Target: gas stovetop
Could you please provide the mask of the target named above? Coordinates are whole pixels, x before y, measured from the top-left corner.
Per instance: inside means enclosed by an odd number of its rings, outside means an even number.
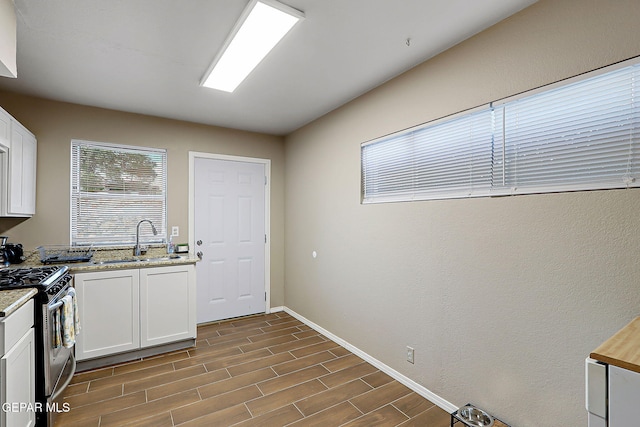
[[[50,294],[55,294],[70,281],[71,276],[67,274],[68,266],[48,266],[46,267],[22,268],[5,268],[0,270],[0,290],[14,289],[32,287]]]

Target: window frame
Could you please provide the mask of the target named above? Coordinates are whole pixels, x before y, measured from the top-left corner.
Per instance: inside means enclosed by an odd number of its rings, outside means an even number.
[[[424,200],[439,200],[453,198],[485,197],[530,194],[613,189],[640,187],[640,157],[634,154],[633,147],[640,153],[640,56],[527,91],[467,110],[378,138],[361,144],[361,204]],[[629,166],[630,175],[621,178],[614,182],[603,177],[600,182],[592,182],[589,172],[581,172],[585,182],[563,182],[547,185],[533,184],[521,186],[515,185],[508,174],[514,172],[508,168],[517,163],[518,157],[510,150],[514,135],[509,121],[513,110],[517,109],[516,105],[544,96],[578,87],[582,82],[586,88],[596,82],[596,86],[623,69],[628,69],[629,93],[624,95],[629,98],[628,112],[630,127],[628,144],[623,137],[615,141],[617,146],[629,145],[628,161],[633,168]],[[451,123],[474,114],[480,110],[491,110],[492,130],[491,138],[487,140],[485,150],[492,155],[491,177],[483,177],[484,181],[478,181],[477,191],[470,191],[466,194],[436,191],[431,188],[419,189],[408,196],[400,192],[384,194],[369,193],[367,156],[366,151],[376,144],[392,144],[396,141],[407,140],[408,135],[421,132],[429,134],[430,130],[447,123]],[[594,144],[589,140],[588,149],[577,147],[581,154],[585,152],[590,156],[589,160],[601,160],[605,155],[597,154],[589,147]],[[612,123],[622,122],[626,116],[622,114],[608,116]],[[399,169],[395,170],[386,169],[389,175],[393,173],[409,175],[408,171]],[[545,143],[545,148],[529,156],[544,155],[544,150],[555,146]],[[600,127],[588,121],[583,121],[591,127],[587,130],[601,131]],[[438,168],[445,163],[434,162],[424,167]],[[570,114],[581,115],[586,109],[569,110]],[[563,103],[545,104],[544,108],[548,109]],[[580,168],[570,169],[568,165],[564,172],[574,173]],[[485,180],[491,179],[491,184],[487,189]],[[537,115],[540,111],[549,114],[543,109],[532,111]],[[601,146],[610,149],[608,144],[600,142]],[[411,163],[412,158],[407,158],[405,164]],[[543,171],[553,178],[552,172]],[[433,144],[444,144],[441,140]],[[460,169],[460,165],[455,165],[456,169]],[[550,127],[550,132],[557,129]],[[556,147],[563,147],[562,142]]]
[[[148,244],[160,244],[165,242],[168,237],[167,224],[168,199],[167,194],[168,171],[167,160],[167,150],[163,149],[85,140],[73,139],[70,145],[70,218],[70,226],[69,233],[71,246],[100,246],[107,247],[130,246],[135,245],[136,227],[139,220],[148,219],[147,214],[143,217],[137,216],[135,220],[129,222],[128,226],[120,228],[121,234],[117,234],[119,240],[102,240],[99,235],[93,239],[87,236],[78,236],[77,210],[75,206],[77,201],[83,198],[80,191],[75,191],[74,187],[79,186],[81,159],[76,162],[75,157],[80,155],[75,153],[82,147],[102,149],[106,151],[141,154],[148,156],[160,156],[159,162],[154,160],[154,168],[160,166],[159,174],[156,179],[162,194],[156,195],[148,195],[138,194],[137,197],[127,192],[120,194],[116,193],[102,192],[103,199],[113,201],[118,199],[122,201],[143,200],[154,200],[161,203],[161,208],[154,213],[153,223],[158,233],[154,236],[150,227],[146,226],[140,227],[140,240]],[[87,200],[93,197],[86,192],[84,199]]]
[[[493,114],[490,106],[481,106],[441,118],[361,144],[361,200],[362,204],[371,203],[414,201],[437,199],[480,197],[486,194],[479,189],[487,186],[491,179],[489,175],[484,182],[470,183],[467,187],[459,183],[467,180],[463,177],[456,180],[458,184],[453,183],[445,184],[453,189],[449,190],[436,189],[432,195],[427,191],[419,189],[412,191],[406,190],[400,193],[382,195],[370,198],[366,197],[366,187],[370,185],[365,175],[365,151],[373,148],[378,144],[384,144],[388,142],[394,142],[395,138],[411,141],[411,145],[403,148],[407,151],[415,152],[421,148],[416,147],[417,143],[416,139],[424,139],[431,130],[435,137],[441,135],[446,128],[453,126],[459,135],[466,127],[464,121],[473,121],[477,116]],[[483,153],[477,153],[475,145],[471,147],[465,147],[466,153],[466,161],[457,167],[473,175],[473,168],[487,168],[482,157],[490,156],[490,149]],[[404,163],[411,170],[404,170],[398,173],[405,175],[420,175],[422,169],[417,169],[413,156]],[[443,151],[447,151],[442,140],[438,138],[436,150],[441,158]],[[445,160],[437,165],[441,170],[451,161]],[[467,129],[472,133],[473,125],[469,123],[472,127]],[[485,173],[491,173],[488,169]],[[420,159],[425,157],[421,154]]]

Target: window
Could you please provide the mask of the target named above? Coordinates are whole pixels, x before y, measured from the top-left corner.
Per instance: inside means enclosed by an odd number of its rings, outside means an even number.
[[[625,64],[577,78],[488,105],[472,112],[467,112],[369,142],[361,145],[363,203],[539,193],[584,190],[638,187],[640,174],[640,103],[638,85],[640,81],[640,64]]]
[[[91,244],[104,245],[135,244],[136,226],[141,219],[150,219],[158,231],[155,236],[147,223],[140,226],[140,239],[145,242],[163,242],[166,238],[167,209],[166,204],[166,150],[155,149],[73,140],[71,144],[72,162],[71,193],[71,244],[76,245],[87,245]]]
[[[487,108],[483,110],[449,119],[385,138],[362,147],[362,183],[366,202],[380,201],[418,200],[428,198],[470,197],[477,194],[484,195],[491,187],[493,162],[491,146],[486,143],[492,138],[492,111]]]
[[[511,194],[542,192],[621,188],[639,185],[633,182],[639,176],[640,158],[640,90],[636,87],[640,76],[640,64],[568,84],[530,96],[508,102],[503,105],[504,113],[505,186]]]

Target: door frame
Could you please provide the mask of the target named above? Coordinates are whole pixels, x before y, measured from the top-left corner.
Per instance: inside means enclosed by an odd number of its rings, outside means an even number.
[[[195,159],[197,158],[263,164],[265,168],[265,175],[266,179],[265,188],[265,196],[264,213],[266,241],[265,246],[264,285],[266,294],[265,309],[266,314],[271,313],[270,294],[270,249],[271,245],[270,230],[270,206],[271,184],[271,159],[265,159],[209,153],[189,151],[189,232],[189,252],[190,256],[195,256],[196,251],[195,238]]]

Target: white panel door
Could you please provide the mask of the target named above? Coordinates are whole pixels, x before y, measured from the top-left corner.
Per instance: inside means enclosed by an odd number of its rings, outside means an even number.
[[[194,206],[196,251],[202,254],[202,260],[197,263],[197,321],[201,323],[265,312],[265,164],[259,163],[203,158],[196,158],[194,164],[195,185],[194,190]]]

